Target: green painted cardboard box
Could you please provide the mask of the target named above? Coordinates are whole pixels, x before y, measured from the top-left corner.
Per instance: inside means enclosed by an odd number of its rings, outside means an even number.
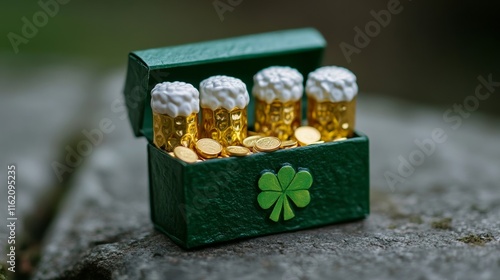
[[[241,78],[250,90],[253,85],[253,74],[266,67],[276,65],[292,66],[305,75],[319,67],[326,43],[321,35],[315,29],[296,29],[185,45],[131,52],[129,58],[125,94],[130,119],[135,135],[148,138],[149,186],[152,221],[157,229],[165,233],[175,242],[185,248],[189,248],[237,239],[303,229],[364,218],[369,214],[369,161],[368,138],[358,131],[352,139],[277,151],[270,153],[259,153],[244,157],[214,159],[192,164],[185,163],[152,146],[152,114],[150,104],[150,91],[157,83],[165,81],[184,81],[198,86],[201,80],[213,75],[227,75]],[[248,112],[249,126],[252,127],[254,116],[254,104],[251,96]],[[304,115],[307,104],[304,93],[303,105]],[[277,182],[274,187],[264,182]]]

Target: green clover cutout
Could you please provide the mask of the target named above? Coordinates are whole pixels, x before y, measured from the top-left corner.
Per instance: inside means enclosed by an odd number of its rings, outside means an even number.
[[[310,194],[308,190],[311,186],[313,181],[311,174],[307,171],[303,170],[296,172],[292,166],[286,165],[281,168],[277,175],[271,172],[267,172],[263,173],[258,182],[258,186],[262,191],[257,198],[260,207],[264,209],[268,209],[273,205],[275,205],[269,218],[274,222],[278,222],[282,209],[284,213],[283,215],[285,221],[296,217],[290,205],[289,198],[298,207],[302,208],[307,206],[311,202]]]

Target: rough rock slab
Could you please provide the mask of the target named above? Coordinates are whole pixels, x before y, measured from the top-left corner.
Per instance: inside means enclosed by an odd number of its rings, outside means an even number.
[[[366,95],[359,99],[358,128],[370,136],[371,148],[372,214],[366,220],[314,229],[244,240],[191,251],[183,251],[163,235],[153,229],[149,217],[147,179],[146,148],[144,139],[134,139],[126,121],[116,119],[117,128],[106,143],[94,152],[84,168],[74,180],[74,184],[46,240],[42,258],[35,279],[355,279],[495,279],[500,273],[500,172],[500,158],[498,121],[475,112],[456,130],[443,120],[442,115],[447,108],[435,109],[412,105],[401,101]],[[436,146],[436,150],[402,183],[390,188],[384,176],[385,171],[397,172],[400,155],[407,158],[415,148],[414,140],[428,138],[435,127],[443,128],[448,134],[447,141]]]
[[[52,194],[60,183],[52,168],[51,163],[63,157],[65,147],[88,123],[92,116],[88,112],[93,110],[92,101],[96,91],[95,85],[100,88],[101,78],[96,76],[89,65],[75,61],[75,65],[63,64],[58,63],[56,59],[43,62],[51,62],[40,66],[34,66],[32,61],[24,61],[20,60],[14,63],[6,57],[0,57],[0,61],[8,63],[0,65],[0,86],[1,90],[0,115],[0,130],[3,134],[0,138],[0,181],[7,182],[7,165],[16,164],[16,175],[17,191],[16,195],[17,237],[18,245],[27,230],[36,231],[43,222],[38,219],[46,209],[42,206],[46,195]],[[2,189],[0,204],[0,220],[5,221],[7,217],[7,207],[6,190]],[[0,240],[2,240],[0,248],[0,263],[5,260],[5,250],[4,241],[8,237],[7,227],[3,226],[0,229]]]

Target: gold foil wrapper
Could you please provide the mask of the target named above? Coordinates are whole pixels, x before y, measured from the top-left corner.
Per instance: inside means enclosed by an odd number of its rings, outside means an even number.
[[[248,123],[247,116],[247,112],[246,108],[241,109],[237,108],[230,110],[223,108],[219,108],[214,111],[208,108],[202,108],[202,133],[201,131],[202,138],[211,138],[219,142],[223,147],[234,146],[239,146],[243,144],[243,140],[247,137],[247,127]]]
[[[154,144],[159,148],[169,152],[173,151],[175,147],[182,146],[190,148],[194,148],[195,143],[198,139],[198,116],[196,112],[186,117],[182,116],[172,117],[163,114],[153,113]]]
[[[293,136],[294,130],[301,125],[301,100],[282,103],[284,102],[276,100],[269,104],[256,98],[255,111],[255,130],[257,133],[261,133],[267,136],[274,136],[282,140],[288,140]]]
[[[329,101],[323,102],[318,102],[312,97],[308,97],[308,106],[307,117],[309,126],[314,127],[320,131],[321,135],[321,140],[326,141],[332,141],[336,139],[343,138],[352,137],[354,132],[355,122],[356,96],[352,101],[330,102]]]

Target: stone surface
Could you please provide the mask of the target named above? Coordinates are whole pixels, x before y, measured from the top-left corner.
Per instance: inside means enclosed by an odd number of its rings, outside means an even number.
[[[118,98],[123,79],[116,77],[109,79],[109,94],[102,97],[103,116],[110,115],[116,128],[99,148],[95,150],[73,180],[73,185],[50,231],[46,236],[42,257],[34,279],[300,279],[495,279],[500,273],[500,193],[500,151],[498,147],[500,133],[496,128],[499,120],[475,112],[456,129],[444,121],[442,115],[447,108],[429,108],[366,94],[359,94],[358,128],[370,136],[371,158],[371,198],[372,214],[366,220],[314,229],[244,240],[185,252],[153,228],[149,218],[146,147],[145,140],[133,138],[129,124],[118,114],[110,111],[111,103]],[[436,150],[424,160],[404,182],[390,187],[383,174],[389,171],[396,174],[400,155],[407,159],[417,147],[413,140],[429,138],[434,128],[442,128],[449,136],[443,144],[436,144]],[[485,242],[466,242],[479,239]]]
[[[0,66],[0,82],[1,92],[0,113],[2,137],[0,137],[0,180],[5,183],[7,179],[7,165],[16,164],[16,177],[17,189],[16,204],[18,243],[27,236],[21,236],[27,231],[37,231],[41,226],[40,224],[46,208],[42,207],[42,201],[50,200],[46,195],[53,195],[61,183],[55,174],[51,166],[52,162],[61,160],[65,155],[65,146],[69,145],[75,137],[79,137],[80,131],[86,125],[90,118],[88,112],[92,110],[91,100],[96,91],[92,87],[99,79],[89,69],[89,65],[77,62],[72,65],[54,63],[36,67],[30,62],[8,63],[13,61],[1,56],[0,61],[8,62]],[[3,226],[0,229],[0,240],[2,240],[0,248],[0,263],[5,260],[5,248],[3,240],[7,238],[7,227]],[[0,220],[4,221],[7,217],[7,199],[2,192],[0,202]],[[68,173],[63,178],[69,178]]]

